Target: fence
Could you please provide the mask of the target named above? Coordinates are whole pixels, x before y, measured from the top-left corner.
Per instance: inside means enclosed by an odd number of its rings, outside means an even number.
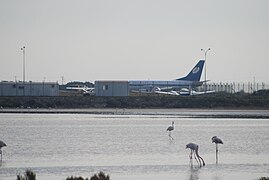
[[[222,92],[235,93],[239,92],[252,93],[256,91],[261,90],[269,89],[269,85],[264,83],[265,82],[259,83],[249,83],[251,82],[245,83],[238,83],[232,82],[234,83],[207,83],[205,87],[205,84],[198,88],[196,89],[199,91],[205,91],[203,90],[211,91]]]

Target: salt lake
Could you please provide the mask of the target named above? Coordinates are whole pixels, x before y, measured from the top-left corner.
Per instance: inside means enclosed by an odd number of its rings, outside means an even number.
[[[262,176],[269,176],[269,118],[248,118],[216,117],[212,116],[208,117],[201,116],[195,111],[196,117],[191,116],[191,110],[183,116],[169,113],[141,114],[113,114],[53,113],[0,113],[0,139],[6,143],[7,147],[2,148],[3,152],[3,159],[0,165],[0,180],[14,180],[18,174],[23,174],[26,169],[30,169],[37,174],[37,180],[57,179],[62,180],[70,176],[78,176],[89,177],[100,171],[110,175],[112,180],[141,180],[152,179],[157,180],[172,179],[195,180],[201,179],[218,180],[238,179],[236,180],[257,179]],[[190,167],[189,150],[184,147],[191,142],[198,144],[200,156],[205,160],[206,165],[200,168],[195,161]],[[211,137],[216,135],[221,138],[225,144],[219,146],[219,163],[215,164],[215,145],[211,141]],[[166,130],[173,120],[175,124],[175,128],[170,135],[175,139],[170,139]],[[248,111],[243,111],[239,114],[248,114]],[[225,111],[228,115],[233,112]]]

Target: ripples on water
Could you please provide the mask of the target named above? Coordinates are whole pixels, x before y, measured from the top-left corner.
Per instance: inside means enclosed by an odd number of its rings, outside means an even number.
[[[269,119],[198,119],[183,117],[155,115],[148,116],[144,115],[102,115],[80,114],[0,114],[0,137],[9,147],[3,148],[4,154],[0,170],[0,180],[14,179],[18,173],[23,173],[26,168],[31,168],[37,175],[37,179],[62,179],[72,175],[88,177],[101,170],[110,175],[112,179],[156,179],[221,179],[252,179],[264,176],[269,176]],[[199,143],[199,152],[206,162],[206,166],[202,168],[195,166],[191,169],[188,157],[190,151],[185,149],[185,145],[190,142]],[[219,164],[215,166],[215,145],[211,143],[211,138],[214,134],[223,139],[224,145],[219,145]],[[171,121],[175,121],[175,129],[172,133],[174,140],[169,140],[166,128],[170,125]]]

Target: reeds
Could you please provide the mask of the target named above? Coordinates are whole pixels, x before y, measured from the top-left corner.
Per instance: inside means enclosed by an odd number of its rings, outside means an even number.
[[[104,174],[101,170],[98,174],[95,174],[89,179],[92,180],[110,180],[110,176],[109,175],[105,175],[105,172]],[[75,177],[71,176],[71,177],[66,178],[66,180],[89,180],[88,178],[85,178],[85,179],[81,177]]]
[[[269,177],[261,177],[257,180],[269,180]]]
[[[65,178],[67,179],[65,180],[110,180],[110,176],[108,175],[107,175],[101,171],[97,174],[95,174],[89,179],[90,178],[85,178],[85,179],[82,177],[81,176],[77,177],[73,176]],[[17,175],[17,179],[15,180],[36,180],[36,175],[32,170],[28,169],[27,169],[24,174],[25,175]]]
[[[17,180],[36,180],[36,175],[32,170],[28,169],[27,169],[24,174],[24,176],[20,175],[17,175]]]

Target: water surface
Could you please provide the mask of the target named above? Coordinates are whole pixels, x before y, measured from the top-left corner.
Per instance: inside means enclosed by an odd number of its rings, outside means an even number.
[[[203,179],[219,180],[238,179],[256,179],[262,176],[269,176],[269,119],[256,119],[250,118],[246,119],[212,118],[197,118],[177,116],[161,115],[106,115],[84,114],[0,114],[0,137],[9,147],[3,148],[4,154],[0,169],[0,180],[15,179],[17,174],[22,174],[26,168],[32,169],[37,175],[37,180],[54,179],[64,179],[70,175],[89,177],[98,172],[103,171],[110,175],[111,179],[116,180],[131,179],[143,180],[150,179],[158,180],[169,179],[184,179],[188,180]],[[199,152],[206,162],[206,167],[199,168],[194,160],[194,166],[189,166],[189,150],[184,148],[189,141],[199,144]],[[215,145],[211,143],[211,138],[215,134],[223,140],[224,144],[219,146],[219,164],[215,165]],[[175,124],[175,129],[172,133],[174,140],[169,139],[166,129],[174,120]]]

